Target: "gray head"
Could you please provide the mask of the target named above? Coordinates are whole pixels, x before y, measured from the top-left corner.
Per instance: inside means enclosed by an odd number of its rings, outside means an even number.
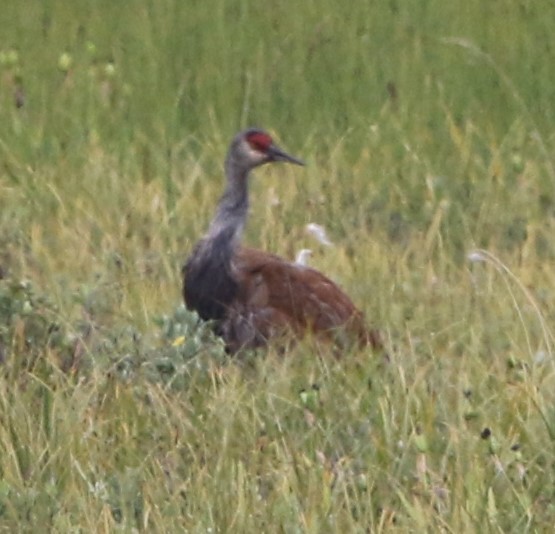
[[[231,143],[227,157],[227,162],[237,169],[238,168],[246,172],[256,167],[266,163],[283,161],[299,165],[305,165],[302,161],[288,154],[278,147],[273,141],[270,135],[262,129],[250,128],[237,134]]]

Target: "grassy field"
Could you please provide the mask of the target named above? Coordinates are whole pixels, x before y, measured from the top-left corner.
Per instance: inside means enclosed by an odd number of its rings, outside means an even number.
[[[2,5],[0,57],[0,532],[47,532],[550,532],[555,524],[555,56],[555,6],[549,0],[439,2],[252,2],[148,0],[76,2],[23,0]],[[339,282],[384,334],[390,358],[355,350],[336,360],[328,349],[306,342],[282,357],[274,349],[229,359],[216,338],[181,306],[180,265],[209,220],[222,187],[222,161],[231,135],[249,124],[267,127],[285,149],[307,161],[306,168],[262,168],[252,181],[252,209],[245,239],[251,244],[292,258],[300,248],[313,248],[312,264]],[[309,221],[325,225],[335,247],[320,247],[303,229]]]

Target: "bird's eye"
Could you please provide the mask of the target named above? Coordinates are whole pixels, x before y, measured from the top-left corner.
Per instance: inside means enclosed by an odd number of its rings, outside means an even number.
[[[272,139],[269,135],[262,132],[254,132],[247,135],[247,140],[251,148],[260,152],[266,152],[272,143]]]

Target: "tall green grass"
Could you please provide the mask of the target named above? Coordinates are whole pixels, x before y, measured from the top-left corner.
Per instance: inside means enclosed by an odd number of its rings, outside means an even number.
[[[555,8],[548,2],[357,2],[353,4],[272,2],[65,2],[50,0],[2,5],[0,56],[0,529],[7,531],[240,531],[550,531],[554,521],[555,373],[553,363],[554,276],[554,123]],[[218,341],[180,306],[180,267],[193,243],[204,232],[222,186],[222,162],[229,139],[239,128],[254,124],[269,128],[287,150],[309,162],[305,169],[261,168],[252,181],[253,206],[245,238],[249,243],[291,258],[301,247],[314,249],[313,264],[339,282],[384,334],[390,359],[352,350],[337,360],[329,349],[306,342],[280,356],[274,349],[229,360]],[[308,221],[324,224],[336,246],[322,248],[303,232]]]

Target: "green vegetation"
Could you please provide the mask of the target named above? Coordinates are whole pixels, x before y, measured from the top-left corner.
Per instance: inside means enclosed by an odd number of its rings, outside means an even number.
[[[0,524],[1,532],[180,532],[550,532],[555,522],[555,376],[553,325],[555,306],[555,6],[548,0],[382,2],[190,1],[21,1],[2,4],[0,64]],[[247,242],[289,257],[304,246],[315,250],[312,263],[341,284],[386,336],[390,360],[361,351],[335,358],[329,349],[306,342],[282,356],[275,350],[229,359],[216,338],[180,305],[180,267],[191,246],[205,229],[222,186],[222,160],[232,134],[246,125],[261,125],[273,131],[284,148],[308,161],[307,168],[261,168],[252,182],[253,206]],[[322,249],[302,230],[309,221],[325,225],[336,246]]]

